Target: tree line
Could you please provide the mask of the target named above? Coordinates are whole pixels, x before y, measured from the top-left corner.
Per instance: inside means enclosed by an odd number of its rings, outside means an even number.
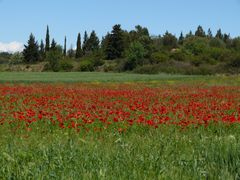
[[[70,71],[74,69],[75,64],[79,65],[78,70],[83,71],[92,71],[101,69],[105,71],[132,71],[140,73],[156,73],[160,72],[188,74],[205,74],[228,73],[238,73],[240,66],[240,37],[236,37],[232,38],[229,33],[223,33],[220,28],[214,35],[210,28],[206,31],[199,25],[195,31],[191,31],[186,34],[181,33],[179,37],[167,31],[165,34],[157,36],[151,36],[147,28],[137,25],[134,30],[128,31],[122,29],[120,23],[113,26],[112,30],[105,35],[101,41],[94,30],[89,34],[85,31],[83,37],[83,43],[80,32],[76,38],[76,49],[71,48],[67,50],[67,37],[65,37],[63,46],[57,43],[54,39],[50,39],[50,33],[48,25],[47,27],[45,41],[41,40],[39,45],[33,34],[30,34],[29,39],[23,51],[23,63],[28,64],[42,62],[48,62],[46,66],[46,70],[50,70],[57,71],[61,70]]]

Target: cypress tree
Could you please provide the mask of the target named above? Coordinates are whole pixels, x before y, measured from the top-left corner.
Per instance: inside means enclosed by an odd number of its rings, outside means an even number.
[[[66,35],[64,41],[64,46],[63,55],[66,56],[67,52],[66,46],[67,40]]]
[[[40,59],[39,48],[38,43],[39,42],[35,41],[35,38],[34,36],[31,32],[28,42],[28,44],[23,46],[26,48],[24,48],[23,53],[25,63],[34,63],[39,61]]]
[[[82,57],[83,52],[82,54],[81,40],[81,35],[82,34],[78,33],[77,42],[77,46],[76,53],[75,57],[78,58]]]
[[[48,52],[50,49],[50,38],[49,31],[49,27],[47,26],[46,38],[45,41],[46,41],[45,44],[45,52]]]
[[[83,49],[83,53],[85,56],[88,46],[87,48],[88,44],[87,45],[88,41],[88,35],[86,31],[85,30],[83,42],[83,46],[82,51]]]

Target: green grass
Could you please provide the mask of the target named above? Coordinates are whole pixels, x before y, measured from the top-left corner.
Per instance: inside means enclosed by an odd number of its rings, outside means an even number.
[[[240,76],[198,76],[176,75],[161,74],[153,75],[145,75],[126,73],[110,73],[88,72],[73,72],[69,73],[59,72],[58,73],[48,72],[0,72],[0,82],[2,83],[7,82],[16,83],[14,82],[23,83],[41,82],[50,83],[62,82],[65,83],[88,82],[118,82],[122,83],[131,82],[137,82],[160,83],[165,83],[169,84],[180,83],[204,83],[213,85],[217,84],[226,85],[240,85]]]
[[[1,131],[0,164],[0,178],[3,179],[174,179],[240,179],[240,126],[228,126],[214,125],[206,129],[202,128],[198,129],[191,128],[187,130],[183,131],[175,127],[162,127],[156,130],[140,128],[134,129],[126,134],[119,134],[111,132],[91,133],[85,136],[76,134],[69,131],[62,132],[62,131],[45,132],[35,131],[29,134],[23,133],[11,134]]]
[[[53,72],[28,72],[30,73],[22,72],[1,72],[0,75],[0,81],[3,82],[97,82],[123,82],[144,81],[155,81],[164,80],[187,79],[191,78],[192,79],[198,78],[201,76],[195,76],[173,75],[160,74],[158,75],[141,75],[137,74],[117,73],[109,73],[87,72],[72,72],[68,73],[60,72],[55,73]]]

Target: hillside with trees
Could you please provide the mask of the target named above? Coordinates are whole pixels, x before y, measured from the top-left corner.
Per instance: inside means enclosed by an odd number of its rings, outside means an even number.
[[[157,73],[186,74],[236,74],[240,72],[240,37],[232,37],[227,33],[223,33],[220,28],[215,35],[209,28],[206,32],[200,25],[197,29],[186,34],[181,33],[179,37],[167,31],[164,35],[155,36],[151,36],[147,28],[137,25],[134,30],[128,31],[121,28],[121,25],[117,24],[100,40],[95,31],[89,33],[85,31],[84,34],[78,33],[76,36],[76,50],[72,46],[67,50],[67,38],[65,35],[63,45],[57,43],[54,39],[50,39],[50,30],[48,26],[47,27],[45,40],[37,41],[32,33],[31,33],[25,46],[23,52],[11,54],[9,53],[0,53],[0,65],[6,68],[0,68],[1,71],[13,71],[24,70],[35,71],[30,67],[38,65],[42,67],[36,71],[92,71],[119,72],[132,71],[130,72],[152,74]],[[24,67],[19,69],[15,67]]]

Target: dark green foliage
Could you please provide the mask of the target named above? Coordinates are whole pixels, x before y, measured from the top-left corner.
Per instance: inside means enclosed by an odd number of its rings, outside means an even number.
[[[45,57],[45,49],[44,45],[43,40],[41,40],[40,47],[40,52],[39,50],[40,56],[40,60],[43,61]]]
[[[99,48],[99,44],[100,42],[95,32],[96,31],[92,31],[88,40],[87,45],[88,43],[88,47],[87,51],[92,52],[94,52],[98,50]]]
[[[52,41],[50,50],[53,51],[57,50],[57,44],[55,40],[53,39]]]
[[[46,60],[47,60],[49,64],[49,68],[48,69],[53,71],[56,72],[60,71],[60,65],[59,63],[62,58],[62,52],[56,49],[57,50],[52,50],[48,52],[47,52],[46,56]]]
[[[46,36],[45,43],[45,52],[48,52],[50,49],[50,38],[49,31],[49,27],[47,26]]]
[[[195,36],[201,37],[205,37],[206,36],[205,32],[202,27],[202,26],[199,25],[195,33]]]
[[[75,56],[75,51],[74,51],[72,46],[71,46],[67,53],[69,58],[74,58]]]
[[[232,41],[232,43],[231,47],[235,50],[240,51],[240,37],[236,38],[235,37]]]
[[[132,70],[139,65],[142,66],[144,62],[144,57],[146,52],[143,45],[139,42],[132,42],[127,52],[127,61],[126,61],[124,69],[127,70]]]
[[[85,31],[84,35],[83,46],[82,45],[83,54],[85,55],[88,48],[88,43],[87,45],[88,41],[88,35],[86,31]]]
[[[213,37],[211,29],[209,27],[208,32],[208,33],[207,37],[211,39]]]
[[[225,45],[229,45],[231,43],[230,40],[230,34],[228,34],[224,33],[223,37],[223,41],[227,44]]]
[[[209,45],[208,40],[208,39],[200,37],[189,37],[191,38],[187,38],[184,44],[184,48],[188,51],[194,55],[199,55],[205,53]]]
[[[182,31],[178,40],[178,43],[179,45],[183,45],[184,39],[184,38]]]
[[[236,68],[240,68],[240,55],[235,56],[237,57],[233,57],[233,58],[229,64],[230,66]]]
[[[146,27],[142,27],[139,25],[135,27],[136,31],[137,38],[138,39],[134,40],[140,42],[143,46],[145,50],[145,54],[144,57],[146,58],[150,58],[153,50],[153,42],[149,34],[149,32],[147,28]],[[135,41],[133,40],[132,40],[129,45],[133,42]],[[130,37],[131,39],[131,36]]]
[[[72,67],[71,65],[80,63],[83,60],[80,70],[85,71],[131,71],[138,70],[135,72],[154,71],[151,66],[157,66],[157,72],[189,74],[198,74],[202,73],[206,74],[209,69],[209,74],[220,73],[236,73],[240,71],[238,67],[238,55],[240,51],[240,37],[231,38],[230,34],[224,33],[219,29],[214,37],[210,28],[209,28],[206,34],[202,26],[199,25],[195,33],[190,32],[186,34],[181,33],[178,38],[167,31],[164,35],[151,36],[147,28],[139,25],[135,26],[134,30],[129,31],[121,29],[121,24],[113,25],[112,32],[106,34],[100,43],[98,36],[94,30],[89,34],[85,31],[83,39],[83,43],[81,43],[81,37],[80,33],[78,34],[76,52],[72,45],[67,51],[67,40],[65,36],[63,49],[60,45],[58,45],[53,38],[51,45],[50,44],[49,28],[47,25],[46,40],[45,45],[42,40],[39,48],[35,37],[31,37],[23,53],[24,63],[34,63],[46,60],[50,62],[49,57],[47,59],[46,54],[51,51],[56,51],[63,55],[64,59],[72,62],[59,61],[63,64],[53,60],[52,66],[46,69],[51,70],[72,71],[77,69]],[[0,64],[7,64],[12,61],[8,57],[4,57],[0,55]],[[48,56],[59,56],[53,53]],[[56,64],[56,69],[53,64]],[[62,58],[56,58],[61,60]]]
[[[186,38],[190,38],[193,37],[193,34],[191,30],[187,35],[186,33]]]
[[[223,35],[221,31],[221,30],[220,28],[217,32],[215,37],[222,40],[223,39]]]
[[[219,38],[212,38],[209,42],[209,44],[211,47],[224,48],[226,47],[226,45],[223,40],[222,40]]]
[[[170,49],[178,47],[177,46],[177,38],[173,35],[167,31],[163,37],[163,46],[165,46],[165,47]]]
[[[66,46],[67,42],[67,39],[65,35],[64,44],[64,48],[63,52],[64,58],[67,54],[67,46],[66,48],[67,44]]]
[[[80,65],[79,70],[84,72],[88,71],[89,72],[94,71],[94,65],[92,61],[90,60],[84,60],[80,62]]]
[[[8,52],[0,52],[0,64],[8,63],[8,60],[11,58],[12,54]]]
[[[121,25],[118,24],[113,27],[112,33],[105,37],[106,41],[106,46],[105,50],[106,58],[110,60],[122,57],[124,50],[124,39],[123,30],[121,29]]]
[[[170,55],[170,58],[177,61],[183,61],[187,60],[186,55],[181,49],[176,49],[172,51]]]
[[[167,62],[169,59],[169,55],[165,52],[154,52],[156,53],[152,53],[150,61],[152,64],[156,64],[164,62]]]
[[[40,60],[40,56],[38,43],[39,42],[35,41],[35,38],[33,34],[31,34],[28,41],[28,44],[23,47],[25,47],[23,51],[24,61],[26,63],[35,63],[39,61]]]
[[[81,36],[79,32],[77,39],[77,45],[76,54],[76,58],[78,58],[82,57],[83,53],[82,51],[81,40]]]
[[[72,71],[73,67],[74,69],[73,62],[70,60],[72,59],[65,59],[61,60],[59,64],[61,72],[62,71],[68,72]]]
[[[9,60],[9,65],[13,65],[20,64],[23,62],[23,54],[18,52],[17,52],[13,54],[12,54]]]

